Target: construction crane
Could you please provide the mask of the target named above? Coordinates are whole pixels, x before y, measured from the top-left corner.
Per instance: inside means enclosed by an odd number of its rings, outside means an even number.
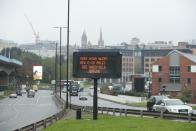
[[[40,39],[39,34],[39,33],[35,31],[35,30],[27,15],[25,13],[24,15],[25,17],[33,32],[33,34],[35,38],[35,42],[36,44],[40,41],[39,37]]]

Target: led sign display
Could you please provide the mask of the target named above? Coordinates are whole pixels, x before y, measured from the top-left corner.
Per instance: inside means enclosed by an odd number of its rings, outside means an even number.
[[[118,52],[74,52],[73,57],[73,75],[74,77],[87,78],[119,78],[121,77],[122,61],[122,55]]]

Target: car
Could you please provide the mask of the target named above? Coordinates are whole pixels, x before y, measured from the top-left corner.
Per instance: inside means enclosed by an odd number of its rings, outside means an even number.
[[[85,90],[83,89],[85,88],[81,87],[79,88],[79,92],[81,92]]]
[[[66,87],[64,87],[62,91],[64,93],[68,92],[67,91]]]
[[[13,93],[9,95],[9,98],[17,98],[17,94]]]
[[[79,95],[79,100],[84,100],[82,101],[88,100],[87,96],[83,95]]]
[[[147,109],[148,111],[152,111],[153,109],[153,105],[154,105],[159,101],[163,99],[168,99],[168,97],[164,95],[154,95],[156,96],[152,96],[148,99],[147,104]]]
[[[20,89],[18,89],[17,91],[16,89],[16,93],[18,96],[22,96],[22,93]]]
[[[35,97],[35,91],[30,89],[27,93],[27,97]]]
[[[188,113],[192,113],[192,107],[189,106],[185,103],[179,99],[162,99],[164,100],[160,100],[157,102],[158,103],[154,105],[153,108],[154,111],[163,112],[179,113],[188,114]]]
[[[26,94],[26,90],[24,89],[21,90],[22,94]]]
[[[37,85],[33,85],[33,89],[36,93],[38,90],[38,86]]]

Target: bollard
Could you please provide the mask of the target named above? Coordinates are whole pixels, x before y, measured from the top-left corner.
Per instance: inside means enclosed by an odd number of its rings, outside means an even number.
[[[33,131],[36,131],[36,123],[34,123],[33,126]]]
[[[113,116],[115,116],[115,108],[113,108]]]
[[[43,123],[44,128],[46,128],[46,118],[45,120],[44,118]]]
[[[55,117],[55,121],[57,121],[58,120],[57,115],[56,113],[54,116]]]
[[[188,122],[191,122],[192,120],[192,114],[190,113],[188,113]]]
[[[53,117],[50,117],[50,122],[52,125],[53,121]]]
[[[164,117],[163,111],[161,111],[160,118],[163,119]]]
[[[107,116],[109,113],[109,108],[106,108],[107,112]]]
[[[85,105],[84,110],[84,112],[87,112],[87,107]]]
[[[125,109],[125,116],[127,116],[127,109]]]
[[[140,110],[140,116],[143,117],[143,110]]]
[[[120,109],[120,117],[122,114],[122,109]]]
[[[103,107],[101,107],[101,114],[103,114]]]

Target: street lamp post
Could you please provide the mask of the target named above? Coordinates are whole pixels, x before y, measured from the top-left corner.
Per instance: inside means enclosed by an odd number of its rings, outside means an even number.
[[[70,0],[68,0],[68,13],[67,18],[68,16],[67,21],[67,75],[66,73],[67,77],[67,87],[66,100],[66,109],[68,109],[68,87],[69,73],[68,74],[69,68],[69,24],[70,10]]]
[[[67,28],[65,27],[53,27],[55,28],[59,28],[60,30],[60,99],[61,97],[61,92],[62,88],[61,81],[61,59],[62,61],[61,54],[61,42],[62,32],[62,28]]]
[[[56,84],[57,80],[57,43],[56,41],[56,46],[55,59],[55,94],[57,91],[56,87],[57,89],[57,82]]]

